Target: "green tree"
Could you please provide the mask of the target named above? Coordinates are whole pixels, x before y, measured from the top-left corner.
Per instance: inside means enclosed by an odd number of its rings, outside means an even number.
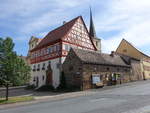
[[[14,49],[14,44],[11,38],[8,37],[5,39],[0,38],[0,84],[6,87],[6,100],[8,100],[8,90],[10,85],[16,86],[17,85],[22,85],[28,82],[30,78],[30,68],[24,61],[24,60],[17,56],[16,52],[12,49]]]

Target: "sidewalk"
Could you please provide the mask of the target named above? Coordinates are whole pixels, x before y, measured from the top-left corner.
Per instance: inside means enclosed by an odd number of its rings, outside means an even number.
[[[9,87],[9,90],[20,89],[27,87],[25,86],[18,86],[14,87]],[[5,91],[7,89],[4,87],[0,87],[0,91]]]
[[[131,86],[132,84],[132,86],[136,85],[143,84],[150,82],[150,80],[144,80],[140,81],[135,81],[126,83],[120,84],[109,86],[104,86],[103,88],[95,89],[91,89],[91,91],[94,91],[96,92],[99,91],[97,92],[107,90],[114,88],[118,88],[127,86]]]
[[[17,107],[25,105],[34,104],[41,102],[45,102],[52,101],[62,100],[64,99],[77,97],[84,96],[92,95],[98,93],[100,93],[102,91],[111,89],[115,88],[126,87],[124,86],[129,86],[133,85],[132,86],[136,85],[150,82],[150,80],[145,80],[147,81],[139,81],[127,83],[122,84],[118,85],[110,86],[105,86],[104,88],[96,89],[92,89],[84,91],[73,92],[60,94],[52,95],[38,96],[34,96],[34,99],[36,100],[26,102],[22,102],[10,104],[0,105],[0,109],[4,109],[9,108]]]
[[[57,95],[45,96],[34,96],[34,100],[32,101],[25,102],[21,102],[17,103],[9,104],[0,105],[0,111],[2,109],[6,109],[10,108],[17,107],[25,105],[35,104],[41,102],[55,101],[59,100],[63,100],[64,99],[77,97],[82,96],[86,96],[94,94],[96,92],[90,91],[80,91],[78,92],[74,92],[61,94]]]

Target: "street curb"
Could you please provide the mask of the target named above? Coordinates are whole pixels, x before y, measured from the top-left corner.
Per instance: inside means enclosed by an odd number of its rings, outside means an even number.
[[[0,110],[11,108],[22,106],[27,105],[34,104],[42,102],[47,102],[60,100],[72,98],[76,97],[85,96],[86,96],[98,93],[101,91],[109,90],[112,89],[117,88],[124,87],[132,85],[136,85],[138,83],[142,84],[142,83],[146,81],[139,81],[137,82],[133,82],[120,85],[112,86],[113,87],[109,86],[101,89],[96,90],[98,89],[93,89],[85,91],[74,92],[61,94],[58,95],[46,96],[41,97],[35,96],[33,101],[21,102],[9,104],[0,105]],[[146,80],[149,81],[150,81],[150,80]]]
[[[16,87],[9,87],[9,90],[22,89],[26,88],[26,86],[20,86]],[[7,89],[4,87],[2,88],[0,88],[0,91],[5,91]]]
[[[10,108],[18,107],[26,105],[34,104],[42,102],[54,101],[66,99],[71,98],[83,96],[85,96],[91,95],[97,92],[89,91],[81,91],[79,92],[67,93],[53,96],[49,96],[39,97],[34,97],[34,100],[25,102],[21,102],[9,104],[6,104],[0,105],[0,110],[2,110]]]

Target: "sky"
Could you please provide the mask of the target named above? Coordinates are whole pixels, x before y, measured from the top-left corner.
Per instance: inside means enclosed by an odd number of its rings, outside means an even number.
[[[93,18],[95,26],[97,37],[102,40],[102,52],[106,53],[110,53],[111,51],[115,51],[118,46],[120,42],[123,38],[130,42],[137,48],[141,51],[150,56],[150,0],[0,0],[0,37],[12,37],[15,44],[15,51],[20,55],[27,56],[28,47],[28,43],[31,36],[35,36],[41,38],[42,38],[50,31],[62,25],[63,21],[68,21],[76,17],[81,15],[86,23],[87,27],[89,27],[89,7],[91,6],[93,14]]]

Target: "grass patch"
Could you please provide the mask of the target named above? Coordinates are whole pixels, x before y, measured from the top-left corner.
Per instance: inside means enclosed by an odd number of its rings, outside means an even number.
[[[25,96],[21,97],[9,97],[8,101],[5,100],[5,98],[0,98],[0,104],[7,104],[21,102],[30,101],[34,99],[32,96]]]

